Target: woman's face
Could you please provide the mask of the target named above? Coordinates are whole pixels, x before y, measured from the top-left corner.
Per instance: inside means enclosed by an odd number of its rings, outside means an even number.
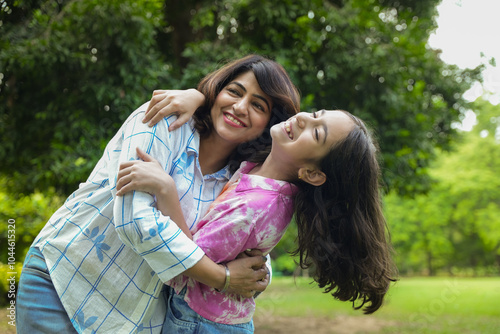
[[[260,136],[268,123],[270,119],[272,107],[272,99],[262,91],[253,72],[249,71],[238,76],[221,90],[217,96],[211,111],[211,115],[215,131],[212,134],[219,136],[225,141],[233,144],[236,146],[242,143],[250,141]]]
[[[281,123],[274,125],[271,129],[271,135],[273,140],[272,147],[272,152],[273,156],[292,166],[300,168],[307,164],[318,164],[326,155],[336,143],[346,137],[353,128],[354,124],[353,120],[344,112],[336,110],[322,110],[317,112],[311,113],[302,112]]]

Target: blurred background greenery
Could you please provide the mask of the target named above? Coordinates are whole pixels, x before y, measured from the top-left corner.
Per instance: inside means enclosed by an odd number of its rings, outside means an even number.
[[[386,214],[396,252],[397,265],[402,276],[421,275],[496,276],[500,273],[500,184],[499,107],[481,98],[471,103],[462,96],[474,83],[483,81],[481,73],[487,63],[494,65],[494,59],[484,59],[484,64],[472,69],[463,69],[444,63],[439,57],[439,52],[428,47],[427,42],[436,25],[435,14],[439,0],[288,0],[274,1],[248,0],[0,0],[0,213],[1,275],[8,272],[7,220],[16,220],[16,260],[21,263],[28,247],[50,216],[89,174],[108,141],[131,112],[149,99],[155,88],[194,88],[199,79],[225,61],[249,53],[259,53],[275,59],[285,67],[302,94],[302,110],[343,108],[362,118],[373,128],[381,145]],[[305,275],[287,253],[295,246],[294,224],[273,252],[275,273],[285,275]],[[459,131],[458,126],[470,109],[477,115],[477,123],[470,132]],[[6,280],[2,276],[0,289],[7,289]],[[6,303],[6,294],[1,290],[0,303]]]

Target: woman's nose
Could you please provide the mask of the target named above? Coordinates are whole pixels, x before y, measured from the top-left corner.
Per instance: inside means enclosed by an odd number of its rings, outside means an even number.
[[[234,103],[233,108],[235,115],[242,116],[246,116],[248,113],[248,101],[244,98],[241,99]]]

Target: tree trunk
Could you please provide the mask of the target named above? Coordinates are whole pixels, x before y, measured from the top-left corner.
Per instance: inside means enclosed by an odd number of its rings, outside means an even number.
[[[195,0],[165,0],[164,11],[164,15],[167,26],[165,31],[159,33],[159,46],[165,55],[172,55],[176,64],[178,65],[181,71],[186,67],[188,60],[182,54],[186,46],[186,44],[195,40],[195,36],[190,25],[190,21],[192,17],[191,11],[195,10],[199,6]]]
[[[434,276],[435,274],[432,265],[432,255],[430,251],[428,251],[427,254],[427,264],[429,276]]]

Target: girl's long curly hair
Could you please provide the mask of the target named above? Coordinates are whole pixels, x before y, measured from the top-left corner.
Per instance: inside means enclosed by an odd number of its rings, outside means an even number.
[[[336,144],[321,163],[320,168],[327,175],[327,180],[322,186],[316,187],[304,182],[298,182],[299,191],[295,200],[295,218],[298,229],[298,248],[291,254],[298,255],[302,269],[310,268],[314,273],[314,279],[325,292],[342,301],[351,301],[355,310],[365,306],[364,313],[369,314],[380,308],[391,281],[395,281],[396,269],[392,261],[392,251],[385,219],[383,215],[379,183],[380,173],[376,146],[366,127],[360,119],[346,112],[354,121],[355,127],[343,140]]]

